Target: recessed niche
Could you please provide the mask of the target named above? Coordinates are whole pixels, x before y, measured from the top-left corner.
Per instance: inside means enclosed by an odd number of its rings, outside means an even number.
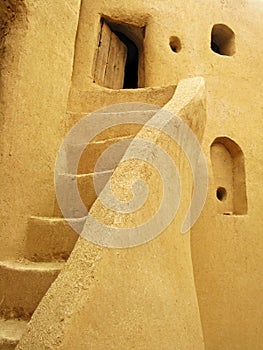
[[[95,62],[94,73],[94,82],[102,86],[114,89],[132,89],[144,86],[144,61],[143,44],[145,28],[112,21],[107,18],[102,18],[101,23],[101,29],[99,37],[98,48]]]
[[[218,205],[218,212],[222,214],[229,215],[234,214],[239,215],[243,215],[247,213],[247,203],[246,188],[244,154],[236,142],[226,137],[219,137],[212,143],[210,152],[214,178],[215,188],[216,188],[215,192]]]
[[[217,24],[213,26],[211,34],[211,44],[210,44],[212,51],[213,51],[218,54],[221,55],[231,56],[235,54],[235,35],[232,29],[227,26],[223,24]]]
[[[179,38],[175,36],[171,36],[173,37],[170,37],[170,42],[169,40],[170,47],[172,51],[178,53],[181,49],[181,43]]]

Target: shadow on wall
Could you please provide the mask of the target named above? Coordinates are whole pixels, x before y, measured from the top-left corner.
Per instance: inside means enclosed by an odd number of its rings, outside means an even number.
[[[4,0],[0,1],[0,57],[2,57],[5,53],[6,46],[5,44],[6,38],[10,32],[12,27],[13,26],[15,21],[17,20],[21,22],[26,17],[26,8],[24,3],[25,2],[21,0],[15,1],[13,0],[3,1]],[[20,31],[21,29],[21,23],[20,24]]]

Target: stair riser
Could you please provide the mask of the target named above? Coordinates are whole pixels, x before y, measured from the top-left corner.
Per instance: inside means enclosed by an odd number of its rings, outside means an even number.
[[[80,218],[86,216],[90,208],[97,198],[98,195],[104,187],[111,176],[112,172],[106,172],[104,173],[96,173],[96,192],[94,185],[94,174],[85,175],[81,176],[67,175],[60,175],[59,183],[58,181],[57,184],[56,192],[60,199],[60,203],[62,203],[63,207],[68,209],[62,213],[68,218]],[[61,212],[59,208],[57,202],[54,209],[54,216],[61,216]],[[84,207],[81,209],[78,204],[79,199],[77,194],[79,194],[83,202]],[[73,191],[73,187],[77,182],[77,192]]]
[[[1,316],[7,318],[28,318],[31,316],[48,289],[59,273],[59,270],[39,270],[41,271],[26,269],[27,270],[14,269],[4,266],[0,266],[0,298],[1,302],[0,311]]]
[[[66,260],[69,256],[79,236],[69,224],[65,220],[42,218],[36,218],[34,217],[29,220],[28,224],[26,245],[25,252],[25,256],[28,260],[35,261],[39,261]]]
[[[113,105],[119,103],[124,103],[124,104],[133,102],[138,103],[138,102],[151,104],[159,106],[164,106],[172,97],[174,93],[176,86],[169,86],[165,87],[148,88],[136,89],[131,89],[127,90],[123,89],[119,90],[103,89],[98,90],[94,89],[95,90],[82,91],[71,89],[69,97],[68,106],[68,110],[77,113],[84,115],[107,106]],[[72,118],[67,121],[67,123],[70,127],[74,125],[77,120]],[[90,104],[91,99],[94,103]]]
[[[70,174],[90,174],[96,171],[97,172],[105,171],[113,169],[119,162],[122,158],[131,141],[136,135],[135,131],[131,136],[127,137],[110,139],[103,142],[90,143],[85,146],[81,145],[67,145],[67,167],[66,171]],[[114,151],[112,152],[111,156],[106,159],[100,168],[101,169],[96,168],[97,161],[100,157],[105,151],[109,149],[115,145]],[[78,165],[77,169],[75,168],[74,161],[81,155]],[[116,148],[116,144],[120,145]]]
[[[0,350],[13,350],[15,349],[17,344],[18,344],[19,340],[15,341],[3,340],[4,341],[0,341]]]

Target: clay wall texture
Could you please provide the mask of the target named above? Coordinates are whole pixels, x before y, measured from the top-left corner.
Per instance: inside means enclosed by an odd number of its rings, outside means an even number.
[[[1,90],[0,94],[1,120],[1,201],[0,260],[20,259],[25,257],[29,216],[44,217],[62,216],[57,207],[53,182],[54,166],[60,143],[70,127],[84,115],[111,103],[137,101],[165,105],[172,97],[181,79],[203,76],[206,88],[206,123],[202,140],[202,148],[206,156],[209,172],[209,186],[207,199],[203,212],[184,243],[181,237],[174,241],[171,228],[155,241],[131,250],[119,252],[96,247],[83,240],[79,242],[65,270],[59,277],[35,314],[29,333],[23,339],[18,349],[40,349],[46,347],[52,349],[69,349],[74,339],[76,349],[83,349],[92,337],[94,349],[112,348],[147,349],[161,349],[191,349],[258,349],[262,348],[263,266],[262,210],[263,206],[262,167],[263,150],[262,137],[262,26],[263,2],[242,0],[162,1],[155,0],[137,1],[45,0],[8,1],[10,9],[2,5],[0,48]],[[142,72],[143,89],[125,90],[113,90],[94,83],[94,73],[102,16],[111,21],[144,28]],[[233,31],[234,37],[222,56],[211,50],[211,31],[215,24],[224,24]],[[63,314],[63,300],[70,300],[71,281],[62,277],[72,278],[76,275],[75,287],[84,277],[88,262],[90,267],[86,283],[88,292],[80,286],[74,295],[75,310],[71,309],[66,326],[57,326],[57,317]],[[228,203],[217,199],[217,191],[220,178],[229,178],[223,185],[229,192]],[[105,339],[95,330],[109,327],[105,314],[112,320],[121,319],[126,320],[106,332]],[[177,315],[169,314],[169,304],[179,292],[180,306]],[[172,51],[169,42],[172,37],[180,38],[174,43],[178,52]],[[40,328],[48,342],[41,344],[39,336]],[[139,333],[138,338],[129,339],[129,331]],[[52,307],[60,309],[55,316],[50,314]],[[83,326],[90,311],[88,330]],[[130,305],[128,300],[131,289],[135,290]],[[135,319],[137,323],[133,329],[128,328]],[[51,319],[42,325],[48,313]],[[161,328],[158,344],[155,336]],[[62,284],[65,289],[60,296],[59,291]],[[161,327],[161,317],[165,320],[165,327]],[[110,293],[112,305],[107,304]],[[168,320],[176,322],[175,329]],[[103,262],[97,269],[97,260]],[[78,305],[77,298],[83,298]],[[143,331],[137,331],[143,324]]]

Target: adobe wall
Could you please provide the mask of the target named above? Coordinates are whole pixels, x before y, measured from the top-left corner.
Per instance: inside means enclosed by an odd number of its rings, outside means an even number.
[[[106,15],[113,19],[140,25],[146,25],[145,42],[145,86],[153,86],[175,84],[182,78],[200,75],[205,78],[207,86],[207,105],[208,119],[203,144],[209,166],[210,184],[206,207],[199,221],[192,230],[192,255],[204,333],[208,348],[217,344],[218,348],[255,348],[260,346],[262,333],[259,324],[262,302],[262,280],[260,276],[263,262],[261,256],[263,242],[260,236],[262,196],[259,184],[262,170],[258,163],[262,155],[262,105],[260,96],[262,84],[262,52],[259,42],[261,27],[262,4],[258,1],[217,1],[177,3],[161,2],[137,3],[123,2],[120,9],[118,2],[104,2],[95,5],[84,1],[81,14],[87,21],[80,21],[79,38],[76,45],[75,68],[73,75],[73,89],[89,89],[93,87],[92,72],[99,28],[99,14]],[[224,202],[219,201],[216,196],[218,174],[213,174],[210,158],[210,147],[215,139],[222,136],[234,141],[243,151],[245,169],[245,194],[242,201],[246,201],[246,209],[240,214],[221,215]],[[210,49],[212,26],[218,23],[223,23],[230,27],[235,34],[235,52],[234,56],[218,55]],[[177,36],[181,42],[181,50],[177,53],[173,52],[168,45],[170,36]],[[244,185],[240,183],[235,191],[240,187],[240,193]],[[236,182],[243,181],[237,174]],[[81,33],[90,32],[90,38]]]
[[[9,27],[2,45],[1,64],[2,68],[1,83],[1,180],[1,240],[0,255],[2,259],[14,257],[21,257],[23,253],[27,222],[29,215],[52,216],[54,207],[53,171],[57,150],[64,134],[61,128],[65,114],[72,71],[74,52],[74,45],[77,26],[80,1],[72,1],[62,7],[60,2],[48,1],[16,1],[17,7],[13,1],[8,3],[14,12],[18,12],[17,18],[7,23]],[[8,13],[12,11],[7,9]]]
[[[192,1],[175,3],[171,1],[109,1],[82,1],[78,37],[74,51],[80,1],[71,1],[65,5],[58,1],[29,1],[25,2],[27,8],[21,50],[14,52],[12,60],[3,60],[9,67],[3,82],[2,113],[4,117],[1,130],[1,141],[3,149],[1,190],[4,194],[2,204],[1,257],[21,256],[23,249],[27,217],[31,215],[52,216],[54,207],[53,166],[59,145],[72,119],[65,111],[87,112],[118,100],[136,99],[134,92],[116,93],[97,86],[93,82],[94,57],[98,42],[100,14],[106,15],[110,18],[146,27],[145,42],[145,87],[176,85],[181,78],[204,76],[207,88],[207,122],[202,146],[207,157],[210,180],[207,202],[201,217],[192,230],[191,239],[194,274],[205,341],[207,349],[258,349],[262,343],[262,269],[263,265],[262,252],[263,241],[261,235],[263,189],[260,185],[262,176],[261,160],[263,155],[262,136],[262,48],[260,44],[261,22],[263,7],[261,1]],[[226,137],[236,142],[244,154],[247,207],[247,213],[224,215],[216,195],[218,185],[215,181],[210,156],[210,146],[217,137]],[[224,23],[235,32],[235,52],[233,56],[218,55],[209,48],[213,24]],[[168,39],[175,35],[181,40],[181,50],[177,54],[171,50]],[[6,40],[13,49],[20,41],[15,30]],[[144,252],[150,260],[147,244]]]

